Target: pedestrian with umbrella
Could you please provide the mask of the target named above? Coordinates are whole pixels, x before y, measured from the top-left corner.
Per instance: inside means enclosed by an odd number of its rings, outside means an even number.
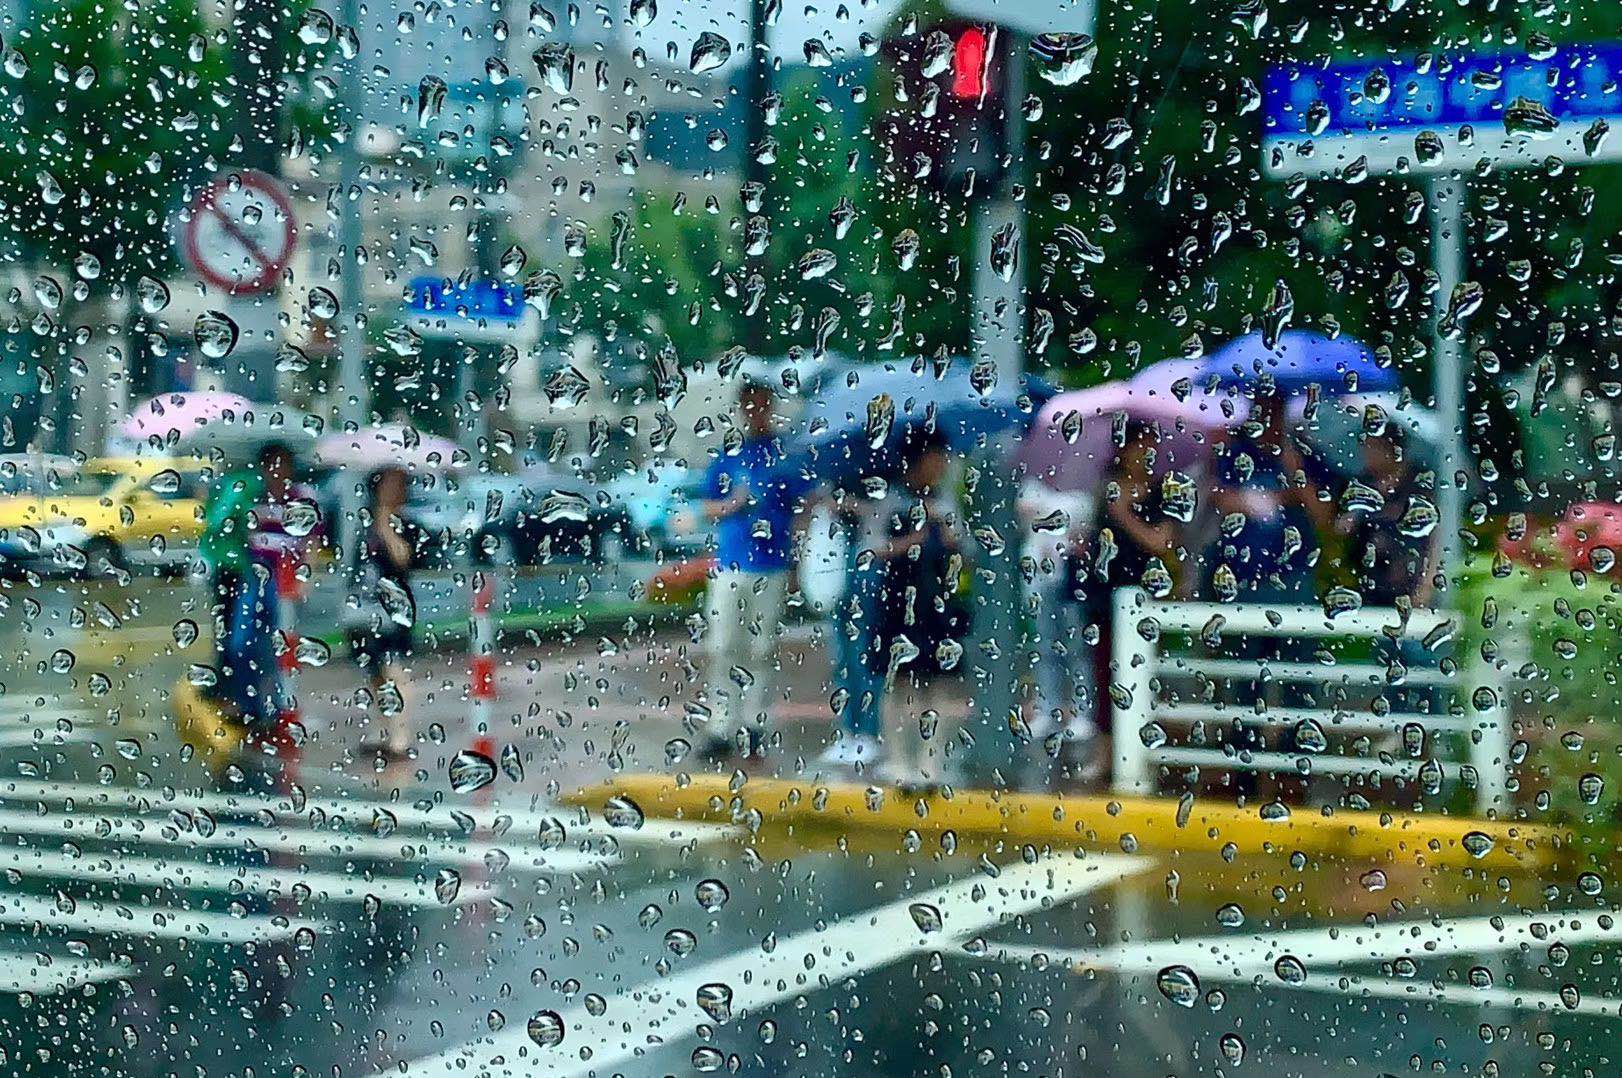
[[[1396,385],[1395,373],[1375,363],[1367,347],[1349,338],[1330,339],[1307,331],[1288,331],[1273,341],[1256,332],[1230,343],[1209,359],[1209,373],[1253,398],[1249,419],[1238,425],[1216,461],[1212,498],[1221,518],[1220,535],[1205,551],[1205,584],[1217,599],[1275,606],[1317,603],[1316,576],[1321,543],[1334,526],[1334,512],[1324,493],[1329,471],[1306,449],[1288,421],[1287,398],[1295,393],[1309,397],[1389,389]],[[1312,641],[1269,635],[1222,644],[1229,658],[1263,661],[1308,661]],[[1266,728],[1234,719],[1229,742],[1239,751],[1257,751],[1269,745]],[[1279,702],[1290,705],[1306,703],[1303,685],[1287,682]],[[1261,700],[1269,690],[1259,676],[1244,689],[1247,700]],[[1263,792],[1256,776],[1248,773],[1236,779],[1244,793]],[[1294,751],[1293,733],[1286,729],[1276,738],[1278,751]]]
[[[835,605],[831,667],[838,731],[818,763],[837,766],[873,766],[886,751],[879,741],[886,690],[885,671],[864,659],[875,651],[884,565],[876,553],[888,544],[897,501],[903,497],[909,441],[926,427],[948,456],[972,453],[988,439],[1027,428],[1035,410],[1053,395],[1052,387],[1030,376],[1009,387],[987,383],[968,360],[917,360],[850,364],[819,371],[815,395],[808,400],[801,434],[791,443],[791,468],[827,490],[836,515],[848,538],[844,594]]]

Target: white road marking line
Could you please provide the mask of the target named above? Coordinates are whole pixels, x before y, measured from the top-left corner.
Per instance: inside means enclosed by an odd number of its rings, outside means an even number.
[[[46,878],[90,879],[112,885],[173,888],[179,890],[227,891],[236,886],[250,893],[287,895],[299,884],[313,891],[311,902],[319,901],[359,903],[368,895],[387,903],[415,907],[444,908],[431,885],[408,878],[389,876],[368,880],[357,874],[281,871],[250,866],[210,864],[181,859],[153,859],[95,852],[75,857],[63,851],[8,848],[0,851],[0,870],[12,869]],[[452,905],[462,905],[488,895],[492,889],[488,883],[463,883]]]
[[[128,969],[113,963],[66,956],[0,951],[0,992],[41,994],[66,990],[93,983],[108,981],[128,974]]]
[[[1271,935],[1237,933],[1178,939],[1157,939],[1093,949],[1069,949],[1020,944],[999,946],[988,955],[996,959],[1029,962],[1040,959],[1052,967],[1134,974],[1156,972],[1170,964],[1188,965],[1202,980],[1254,983],[1267,987],[1369,995],[1474,1006],[1489,1005],[1566,1012],[1570,1010],[1555,993],[1437,984],[1433,982],[1349,976],[1353,989],[1340,986],[1342,976],[1313,976],[1312,966],[1383,962],[1403,957],[1427,960],[1441,957],[1546,948],[1557,942],[1568,946],[1622,936],[1622,923],[1602,924],[1600,916],[1590,911],[1568,911],[1555,913],[1466,918],[1443,921],[1388,922],[1372,928],[1359,924],[1282,931]],[[1280,982],[1275,971],[1275,961],[1288,953],[1308,967],[1308,979],[1299,985]],[[1614,1000],[1580,1000],[1576,1013],[1616,1016],[1620,1010]]]
[[[93,721],[97,714],[92,708],[50,702],[38,704],[31,700],[4,697],[0,697],[0,726],[40,726],[54,723],[61,718],[73,722]]]
[[[753,948],[696,966],[676,976],[648,981],[611,1000],[605,1013],[595,1017],[583,1006],[564,1011],[565,1039],[555,1050],[539,1049],[528,1037],[524,1022],[508,1031],[380,1073],[421,1078],[487,1078],[542,1073],[561,1078],[610,1073],[651,1046],[657,1049],[693,1036],[697,1025],[712,1020],[696,1003],[696,993],[703,984],[720,983],[733,988],[733,1013],[756,1012],[786,998],[891,964],[921,951],[951,949],[955,944],[1012,917],[1059,904],[1152,867],[1153,861],[1119,855],[1096,854],[1006,866],[997,880],[977,875],[847,916],[829,926],[780,939],[770,954]],[[944,927],[939,934],[923,935],[909,910],[919,904],[940,910]],[[628,1016],[634,1018],[635,1035],[625,1031]]]
[[[93,741],[104,731],[79,725],[70,730],[40,727],[25,729],[0,729],[0,749],[49,748]]]
[[[15,809],[0,809],[0,833],[66,835],[80,841],[132,842],[178,850],[201,847],[239,849],[247,847],[307,856],[340,857],[353,856],[392,860],[477,862],[487,853],[500,850],[517,868],[559,874],[589,871],[619,860],[611,854],[588,854],[569,849],[541,849],[530,844],[493,841],[463,842],[430,837],[355,835],[323,830],[221,826],[209,836],[186,831],[170,837],[162,833],[173,826],[163,817],[124,817],[108,814],[102,809],[79,809],[72,815],[40,815]]]
[[[611,828],[598,817],[583,825],[578,822],[578,809],[564,806],[507,809],[496,803],[480,806],[445,803],[425,810],[408,803],[359,796],[336,798],[310,797],[304,801],[304,813],[314,810],[370,827],[369,813],[380,811],[390,813],[401,827],[440,828],[461,837],[461,830],[450,813],[463,812],[475,820],[478,832],[489,833],[498,819],[510,818],[509,832],[535,833],[548,819],[561,821],[571,839],[611,837],[620,844],[678,845],[721,841],[742,835],[742,829],[734,825],[649,819],[640,830]],[[285,796],[270,797],[212,792],[178,792],[172,799],[155,792],[85,783],[79,784],[16,780],[0,782],[0,802],[26,800],[57,804],[74,800],[78,811],[118,811],[161,812],[200,808],[215,813],[267,810],[279,814],[293,813],[292,802]]]
[[[192,911],[166,907],[133,906],[78,900],[70,911],[61,910],[53,898],[38,895],[0,894],[0,924],[31,925],[37,922],[74,933],[88,933],[141,938],[178,939],[231,944],[268,941],[290,937],[303,928],[322,933],[329,930],[327,923],[278,915],[242,917],[220,912]]]
[[[1261,983],[1265,987],[1333,994],[1343,1001],[1364,996],[1461,1006],[1474,1009],[1485,1007],[1616,1018],[1622,1016],[1622,1005],[1611,999],[1580,997],[1574,1007],[1569,1007],[1556,992],[1497,988],[1478,989],[1462,984],[1441,984],[1431,981],[1374,980],[1366,978],[1351,978],[1349,987],[1343,987],[1338,980],[1310,978],[1302,985],[1287,985],[1276,980]]]

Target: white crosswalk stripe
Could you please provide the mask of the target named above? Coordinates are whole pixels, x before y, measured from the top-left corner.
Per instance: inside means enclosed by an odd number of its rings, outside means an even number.
[[[36,952],[28,953],[0,950],[0,993],[28,993],[40,994],[71,989],[124,976],[128,971],[118,963]]]
[[[73,803],[78,812],[156,812],[204,810],[213,813],[265,811],[280,815],[317,811],[337,820],[364,819],[364,825],[370,827],[374,813],[386,813],[400,828],[422,828],[462,834],[454,814],[461,813],[474,822],[476,834],[531,835],[554,823],[561,823],[571,839],[613,838],[620,845],[678,846],[724,841],[741,836],[742,828],[723,824],[650,820],[640,829],[613,828],[597,818],[579,824],[576,809],[535,803],[525,808],[449,803],[426,808],[391,800],[358,796],[302,798],[297,811],[287,796],[263,797],[235,793],[141,790],[97,785],[16,780],[0,782],[0,802]]]
[[[29,925],[39,924],[64,929],[71,934],[99,934],[167,940],[185,940],[230,943],[263,942],[290,937],[304,929],[320,932],[328,931],[327,923],[277,914],[257,916],[189,910],[167,907],[139,907],[81,899],[66,905],[49,896],[7,893],[0,896],[0,924]]]
[[[201,889],[224,892],[236,888],[273,898],[294,893],[297,888],[308,888],[313,901],[358,902],[370,897],[380,902],[416,907],[444,906],[432,885],[395,877],[366,878],[357,874],[290,870],[284,871],[176,860],[97,853],[75,856],[59,850],[9,849],[0,852],[0,870],[12,869],[29,876],[93,880],[105,883],[186,890]],[[493,893],[489,883],[475,883],[462,886],[450,904],[461,905]]]
[[[148,957],[139,943],[236,946],[288,939],[307,929],[317,941],[374,923],[364,911],[412,910],[412,917],[453,917],[512,888],[527,890],[535,877],[586,877],[611,870],[635,847],[664,847],[672,852],[735,836],[738,829],[723,826],[650,824],[638,831],[616,830],[600,820],[581,822],[578,810],[547,806],[526,797],[524,807],[398,802],[357,797],[300,798],[297,808],[287,797],[150,789],[14,779],[0,783],[0,932],[13,943],[0,946],[0,994],[61,992],[116,978],[139,977]],[[0,748],[8,733],[0,715]]]
[[[251,849],[304,856],[347,857],[371,857],[384,860],[474,863],[489,853],[505,854],[519,868],[561,874],[587,871],[615,861],[611,854],[588,854],[566,849],[544,849],[528,844],[503,845],[500,841],[465,842],[431,836],[390,837],[298,828],[262,828],[254,826],[221,826],[210,833],[180,832],[162,816],[123,817],[100,810],[78,811],[71,815],[45,815],[14,809],[0,809],[0,833],[65,836],[82,841],[104,840],[184,850],[189,847],[232,850]]]

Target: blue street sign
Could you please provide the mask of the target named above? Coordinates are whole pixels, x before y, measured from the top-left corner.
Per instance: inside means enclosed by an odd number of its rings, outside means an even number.
[[[1505,108],[1518,98],[1544,106],[1557,120],[1622,116],[1622,43],[1564,45],[1541,59],[1515,53],[1463,56],[1439,54],[1388,60],[1361,60],[1320,68],[1298,67],[1271,69],[1263,87],[1267,135],[1308,133],[1308,113],[1317,102],[1327,110],[1327,126],[1320,134],[1349,134],[1416,126],[1445,126],[1502,122]]]
[[[1524,52],[1465,55],[1438,52],[1409,57],[1353,60],[1321,67],[1299,66],[1270,69],[1263,82],[1264,153],[1270,172],[1342,170],[1362,156],[1368,171],[1432,171],[1471,166],[1484,158],[1494,167],[1525,166],[1555,155],[1575,165],[1615,159],[1622,150],[1605,137],[1609,126],[1622,120],[1622,43],[1602,42],[1543,47],[1534,56]],[[1414,135],[1431,130],[1438,136],[1415,145]]]
[[[420,316],[472,321],[517,322],[524,316],[523,292],[519,284],[477,279],[464,287],[449,279],[423,276],[412,280],[406,309]]]

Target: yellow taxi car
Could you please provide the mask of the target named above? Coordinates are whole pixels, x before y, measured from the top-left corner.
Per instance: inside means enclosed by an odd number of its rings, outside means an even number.
[[[191,458],[91,458],[75,473],[57,476],[43,488],[0,498],[0,570],[101,575],[138,568],[171,570],[183,567],[195,551],[202,533],[205,486],[211,475],[208,464]]]

